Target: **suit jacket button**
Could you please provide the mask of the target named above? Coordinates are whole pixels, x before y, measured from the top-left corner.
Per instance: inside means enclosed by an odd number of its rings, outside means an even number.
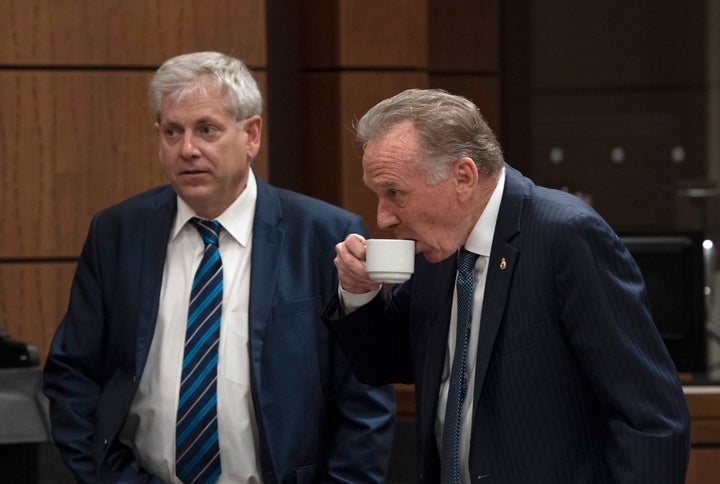
[[[103,441],[103,448],[106,449],[107,449],[108,445],[108,441],[109,440],[105,439]]]

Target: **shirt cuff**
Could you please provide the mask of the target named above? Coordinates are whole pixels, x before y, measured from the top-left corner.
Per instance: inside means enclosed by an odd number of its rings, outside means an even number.
[[[343,289],[341,285],[338,286],[338,294],[341,306],[345,315],[349,314],[359,308],[370,302],[379,293],[382,288],[382,284],[378,289],[369,291],[362,294],[353,294]]]

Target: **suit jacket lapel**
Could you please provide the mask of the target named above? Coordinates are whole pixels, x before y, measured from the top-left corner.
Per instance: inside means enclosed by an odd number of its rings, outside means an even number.
[[[272,305],[277,284],[279,257],[285,234],[278,226],[282,218],[282,210],[277,191],[256,177],[258,191],[253,226],[251,264],[248,331],[249,335],[249,356],[251,368],[252,394],[260,437],[259,441],[261,465],[265,472],[265,482],[272,482],[274,478],[272,472],[273,466],[271,449],[276,448],[268,439],[269,434],[266,430],[264,400],[274,396],[262,390],[267,385],[272,385],[273,375],[266,376],[262,374],[265,336],[272,320]]]
[[[144,218],[141,222],[138,237],[141,242],[139,270],[137,275],[139,288],[138,314],[135,361],[136,375],[142,375],[156,325],[165,259],[169,235],[177,209],[176,196],[175,192],[168,187],[167,191],[149,201],[150,208],[140,215]]]
[[[258,191],[253,225],[249,309],[249,337],[250,357],[254,378],[260,375],[262,351],[264,338],[272,315],[272,303],[277,281],[279,260],[278,255],[284,239],[284,231],[279,229],[278,225],[282,217],[282,212],[278,196],[269,185],[257,178]]]
[[[496,337],[504,314],[513,273],[519,252],[509,241],[520,231],[520,221],[524,199],[527,194],[527,185],[519,172],[506,165],[506,175],[505,186],[495,230],[487,272],[477,351],[474,393],[473,397],[475,402],[479,401],[493,348]],[[474,405],[475,412],[480,405]]]

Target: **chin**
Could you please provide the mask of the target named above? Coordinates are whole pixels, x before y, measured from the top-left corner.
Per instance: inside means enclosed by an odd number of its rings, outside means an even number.
[[[207,188],[201,187],[189,187],[185,186],[176,188],[176,192],[179,196],[182,199],[189,205],[194,208],[199,205],[201,206],[211,199],[211,192]]]
[[[447,254],[440,250],[433,250],[431,251],[424,251],[423,254],[428,262],[434,263],[438,263],[456,254],[453,252]]]
[[[208,197],[211,191],[210,187],[204,184],[190,183],[180,183],[175,186],[176,191],[183,197],[190,197],[194,198],[201,197]]]
[[[443,259],[438,257],[438,253],[436,251],[428,250],[420,250],[419,252],[423,254],[424,258],[429,262],[432,263],[436,263],[441,261]]]

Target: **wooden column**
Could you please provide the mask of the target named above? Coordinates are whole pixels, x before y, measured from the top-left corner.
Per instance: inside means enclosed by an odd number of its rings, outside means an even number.
[[[379,101],[410,87],[428,87],[428,13],[426,0],[402,0],[391,2],[380,0],[311,0],[303,3],[300,20],[301,49],[300,53],[302,125],[303,190],[362,215],[373,233],[377,233],[375,222],[375,196],[363,186],[359,147],[354,143],[353,122]]]

